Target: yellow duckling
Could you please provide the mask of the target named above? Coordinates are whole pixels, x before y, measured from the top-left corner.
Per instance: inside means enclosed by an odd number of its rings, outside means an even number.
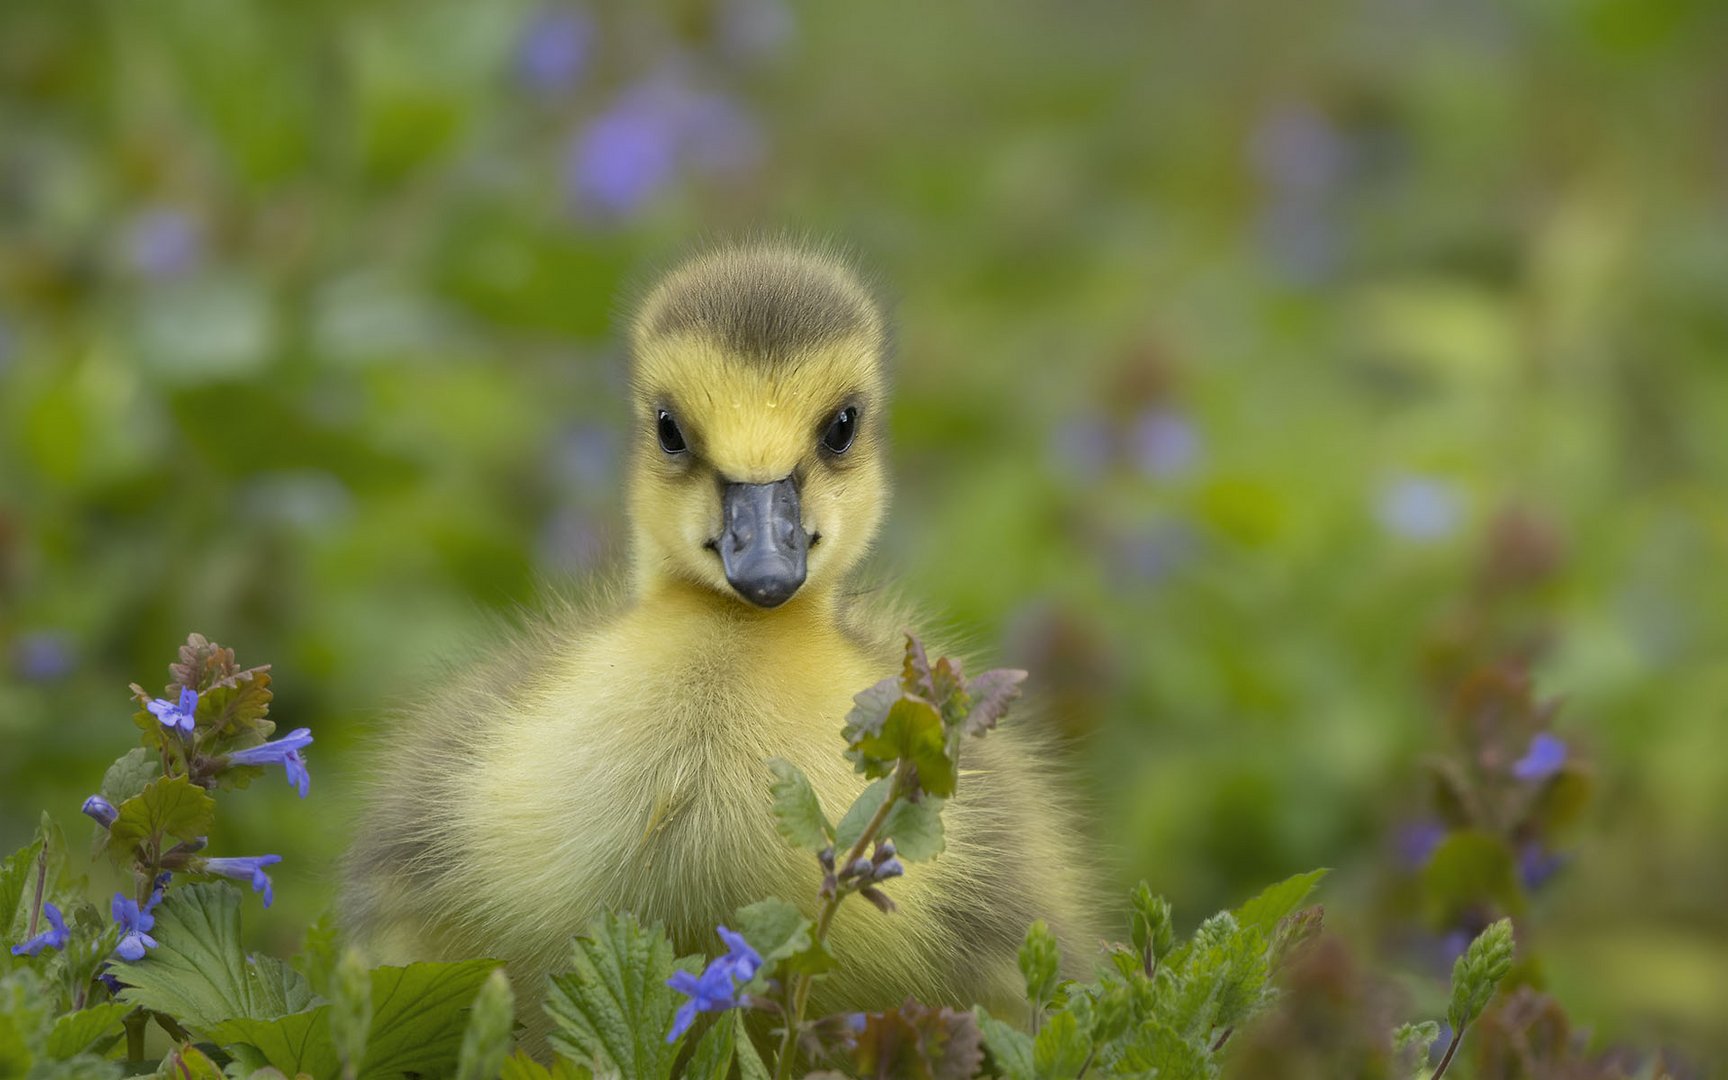
[[[715,951],[714,928],[742,905],[775,895],[813,908],[821,874],[815,859],[780,840],[769,811],[767,758],[784,757],[805,770],[832,819],[844,811],[865,784],[842,757],[841,724],[855,693],[900,670],[905,613],[847,589],[886,508],[886,316],[852,270],[833,256],[776,243],[710,251],[675,268],[645,298],[631,328],[633,411],[630,459],[631,579],[613,603],[554,614],[406,715],[393,736],[349,861],[345,911],[350,934],[378,962],[487,956],[508,960],[531,1031],[545,1031],[537,1004],[547,976],[567,967],[571,939],[600,909],[627,910],[665,925],[680,952]],[[840,971],[819,982],[812,1011],[895,1007],[910,994],[929,1004],[979,1002],[1011,1014],[1023,996],[1015,955],[1030,922],[1044,918],[1083,965],[1093,940],[1091,885],[1048,747],[1013,721],[985,740],[966,740],[961,788],[946,813],[947,851],[890,884],[900,912],[886,916],[862,903],[845,904],[830,933]]]

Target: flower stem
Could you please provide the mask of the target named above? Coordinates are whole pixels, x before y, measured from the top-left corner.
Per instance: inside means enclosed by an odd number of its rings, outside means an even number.
[[[811,975],[796,975],[788,988],[792,1009],[787,1018],[774,1080],[789,1080],[796,1051],[796,1038],[802,1024],[811,984]],[[904,794],[907,765],[903,759],[896,770],[889,791],[844,859],[836,863],[837,868],[850,866],[863,856],[886,821],[893,807]],[[814,938],[817,946],[822,945],[838,907],[851,890],[837,887],[819,910]]]
[[[1465,1025],[1461,1025],[1454,1032],[1449,1045],[1435,1072],[1430,1076],[1429,1080],[1439,1080],[1447,1071],[1460,1045],[1465,1029]]]

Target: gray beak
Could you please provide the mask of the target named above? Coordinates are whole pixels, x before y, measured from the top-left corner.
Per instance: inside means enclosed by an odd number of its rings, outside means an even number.
[[[801,586],[806,579],[808,538],[802,526],[799,494],[791,476],[769,484],[732,483],[724,486],[722,499],[724,528],[716,544],[727,580],[742,597],[761,608],[773,608],[787,601]]]

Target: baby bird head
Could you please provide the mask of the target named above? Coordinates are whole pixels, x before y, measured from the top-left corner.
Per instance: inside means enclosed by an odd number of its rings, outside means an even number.
[[[886,326],[880,307],[852,270],[830,255],[774,244],[715,250],[695,257],[671,271],[648,293],[631,331],[633,405],[630,501],[639,584],[650,586],[667,578],[695,584],[759,608],[775,608],[797,596],[820,595],[835,586],[865,553],[880,523],[887,501],[884,430]]]

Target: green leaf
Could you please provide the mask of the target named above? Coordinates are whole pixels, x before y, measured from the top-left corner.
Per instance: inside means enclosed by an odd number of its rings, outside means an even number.
[[[0,933],[4,934],[6,945],[15,944],[27,938],[29,911],[34,902],[34,889],[26,887],[33,879],[38,858],[42,851],[42,841],[38,839],[29,845],[16,851],[0,864]],[[12,962],[9,950],[0,951],[0,969]]]
[[[819,974],[833,968],[834,960],[822,945],[815,942],[813,933],[814,923],[795,906],[785,901],[771,898],[741,908],[736,913],[737,929],[763,958],[763,965],[756,978],[764,979],[777,970],[806,974]]]
[[[1174,946],[1174,930],[1171,904],[1163,897],[1154,895],[1145,881],[1141,881],[1131,895],[1132,912],[1130,918],[1131,939],[1135,949],[1140,954],[1142,970],[1150,970],[1170,953]],[[1151,963],[1145,962],[1149,955]]]
[[[915,1078],[919,1080],[968,1080],[975,1076],[983,1058],[980,1027],[973,1013],[941,1008],[930,1008],[910,999],[894,1012],[867,1014],[854,1049],[854,1063],[860,1076]]]
[[[208,835],[214,822],[215,802],[206,791],[183,776],[160,777],[146,785],[142,792],[118,806],[118,817],[110,829],[110,850],[124,857],[137,844],[150,840],[159,841],[167,837],[188,840]]]
[[[202,736],[201,748],[211,752],[223,752],[260,744],[274,731],[274,724],[266,718],[273,696],[267,666],[236,673],[223,683],[201,694],[197,709],[197,727]]]
[[[89,1050],[106,1036],[118,1034],[121,1019],[132,1010],[130,1006],[115,1002],[105,1003],[61,1016],[54,1025],[47,1040],[46,1051],[50,1057],[65,1059]]]
[[[351,949],[344,953],[335,970],[331,988],[328,1022],[331,1043],[343,1068],[343,1076],[355,1076],[365,1060],[372,1019],[371,979],[358,952]]]
[[[1507,842],[1492,833],[1476,830],[1454,831],[1436,848],[1422,874],[1422,891],[1428,908],[1427,916],[1434,925],[1450,925],[1469,910],[1485,904],[1513,914],[1522,913],[1524,900],[1514,855]]]
[[[315,993],[326,996],[331,992],[335,969],[342,955],[341,936],[334,912],[327,910],[309,925],[295,958],[295,967],[306,975],[311,988]]]
[[[884,777],[894,768],[894,759],[890,757],[871,756],[857,747],[861,740],[879,735],[894,704],[903,698],[903,691],[895,679],[889,677],[854,696],[854,706],[847,715],[841,732],[849,748],[846,753],[857,770],[868,777]]]
[[[1006,669],[994,669],[984,672],[969,682],[968,691],[971,700],[970,707],[965,716],[962,729],[967,735],[980,736],[994,728],[1021,693],[1022,685],[1028,673],[1022,670]]]
[[[1395,1068],[1402,1070],[1402,1075],[1413,1080],[1426,1080],[1429,1071],[1428,1062],[1432,1046],[1437,1041],[1440,1031],[1439,1024],[1433,1020],[1416,1024],[1403,1024],[1394,1033],[1393,1055]]]
[[[575,940],[570,973],[554,978],[545,1008],[557,1025],[550,1039],[555,1049],[599,1072],[615,1071],[625,1080],[663,1080],[668,1077],[682,1039],[668,1045],[665,1038],[676,1007],[674,992],[664,984],[674,969],[672,947],[660,925],[643,928],[632,916],[604,913],[591,924],[586,933]]]
[[[156,910],[152,935],[159,944],[137,962],[116,962],[117,974],[127,985],[119,1000],[165,1013],[206,1032],[227,1020],[238,1018],[268,1019],[303,1010],[313,1002],[306,980],[280,960],[262,955],[249,960],[241,944],[239,912],[241,895],[233,886],[220,883],[177,886]]]
[[[1029,929],[1018,955],[1019,968],[1023,978],[1026,996],[1035,1014],[1053,999],[1059,979],[1059,951],[1056,938],[1042,919],[1033,923]]]
[[[794,846],[819,852],[832,841],[834,830],[822,810],[818,799],[805,774],[791,763],[775,757],[767,763],[774,776],[771,788],[776,826],[782,837]]]
[[[1135,1041],[1128,1047],[1119,1064],[1118,1070],[1141,1076],[1154,1076],[1159,1080],[1211,1080],[1214,1072],[1207,1049],[1184,1037],[1170,1025],[1154,1020],[1144,1025]]]
[[[908,631],[901,677],[901,686],[905,693],[921,697],[928,702],[935,702],[938,698],[931,667],[923,642],[915,635]]]
[[[524,1051],[518,1050],[505,1060],[499,1075],[499,1080],[593,1080],[592,1070],[577,1065],[562,1057],[555,1057],[550,1068],[536,1061]]]
[[[373,1012],[366,1039],[366,1056],[358,1075],[364,1080],[382,1080],[408,1073],[444,1075],[455,1068],[465,1028],[463,1015],[498,961],[480,959],[450,963],[419,963],[401,967],[381,967],[368,974]],[[239,1018],[214,1026],[209,1035],[224,1047],[238,1042],[253,1047],[273,1066],[291,1077],[302,1072],[318,1078],[338,1075],[341,1063],[330,1031],[331,1005],[321,1005],[313,1009],[270,1019]]]
[[[880,835],[893,840],[899,857],[909,861],[923,861],[934,857],[945,850],[945,836],[941,813],[946,800],[929,794],[917,802],[905,798],[897,802],[885,822]]]
[[[493,1080],[498,1074],[509,1051],[514,1024],[515,996],[503,968],[497,968],[492,971],[474,1000],[458,1058],[457,1080]]]
[[[873,818],[891,789],[893,780],[886,777],[867,786],[848,809],[837,827],[835,843],[838,858],[843,858],[856,844],[869,822]]]
[[[735,1030],[734,1038],[735,1054],[740,1080],[770,1080],[770,1072],[749,1036],[742,1010],[730,1013]]]
[[[184,1045],[172,1049],[164,1063],[167,1074],[177,1080],[226,1080],[223,1071],[202,1051],[194,1045]]]
[[[689,1063],[683,1073],[684,1080],[726,1080],[732,1065],[737,1034],[737,1029],[730,1015],[720,1015],[698,1042]]]
[[[111,805],[118,807],[141,793],[150,782],[162,774],[160,755],[142,747],[135,747],[110,765],[100,786],[100,793]]]
[[[1510,969],[1514,953],[1512,920],[1504,918],[1488,926],[1473,940],[1463,956],[1456,961],[1452,977],[1452,994],[1448,1014],[1448,1022],[1455,1031],[1462,1030],[1479,1016]]]
[[[1237,924],[1244,929],[1256,929],[1269,936],[1278,923],[1298,909],[1329,871],[1324,868],[1296,875],[1268,887],[1234,911]]]
[[[996,1074],[1007,1080],[1035,1080],[1036,1075],[1033,1052],[1033,1040],[1031,1036],[1006,1023],[991,1016],[980,1006],[973,1010],[980,1027],[984,1044],[989,1051]]]
[[[1085,1065],[1091,1050],[1090,1040],[1071,1012],[1057,1012],[1048,1018],[1033,1041],[1033,1061],[1035,1073],[1039,1080],[1072,1080]]]

